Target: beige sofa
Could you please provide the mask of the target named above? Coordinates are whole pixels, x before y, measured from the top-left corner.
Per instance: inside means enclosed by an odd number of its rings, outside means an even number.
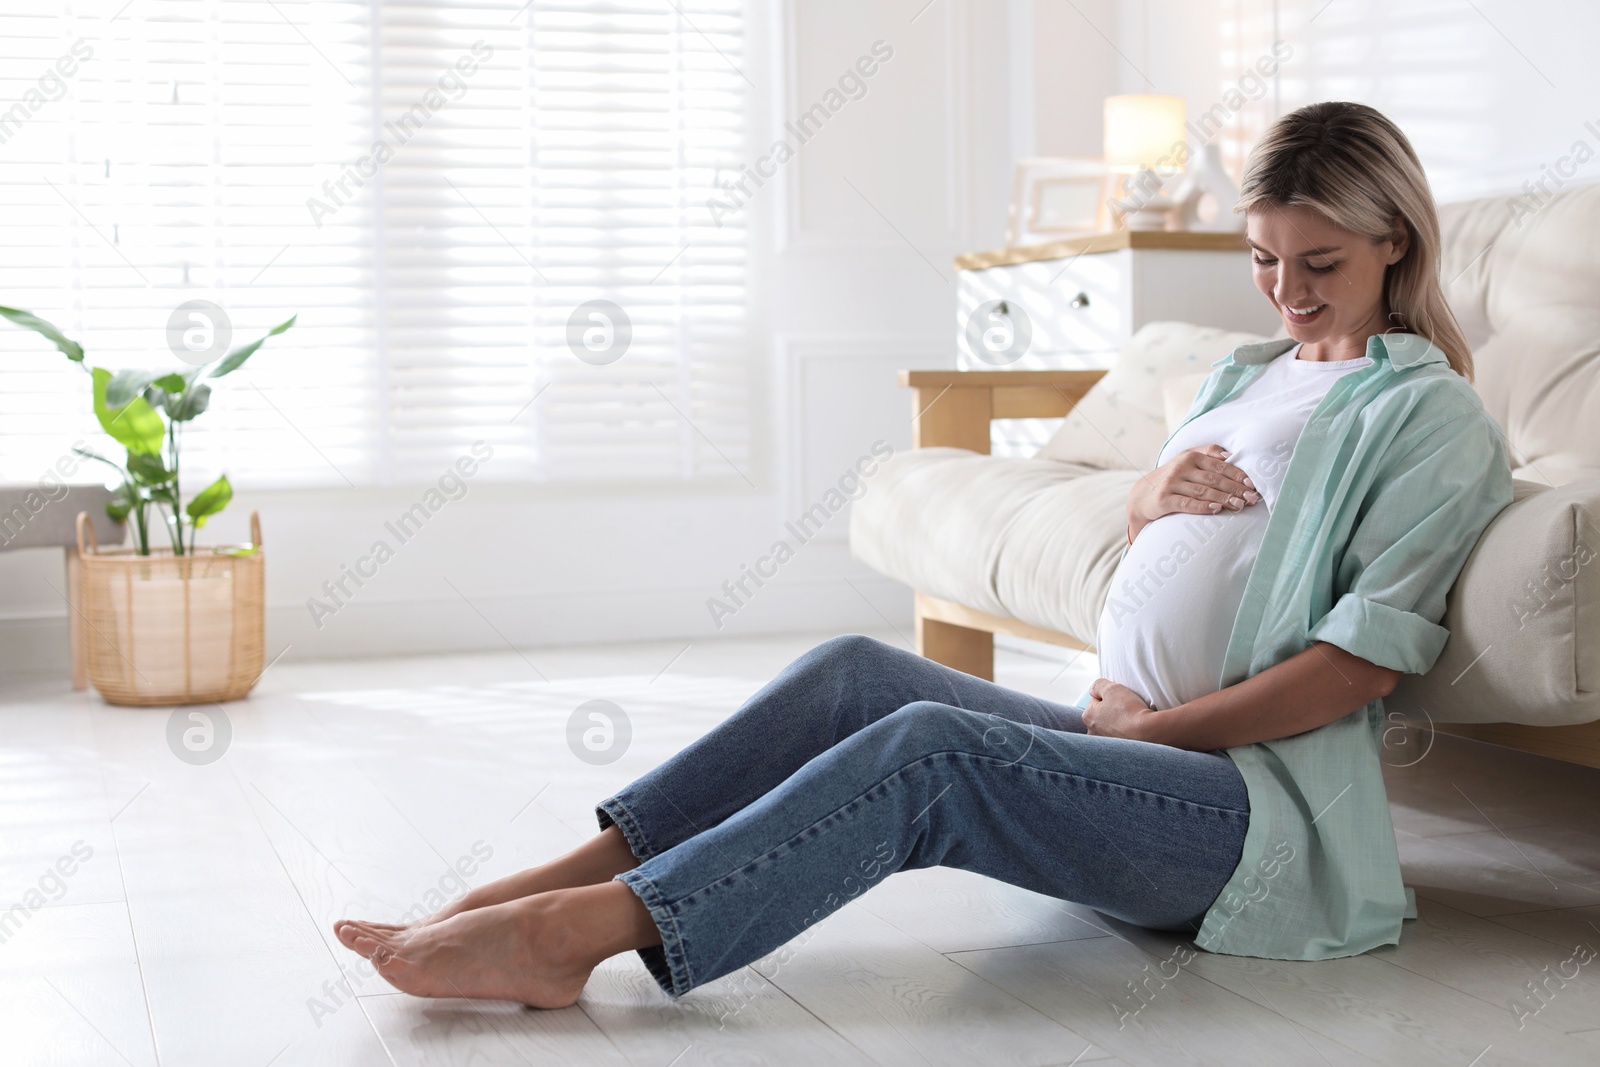
[[[1477,389],[1512,446],[1516,499],[1486,530],[1452,590],[1443,624],[1453,635],[1430,673],[1407,676],[1385,705],[1445,730],[1600,767],[1600,249],[1600,184],[1567,190],[1537,208],[1523,197],[1490,198],[1442,207],[1448,296],[1474,350]],[[1125,497],[1140,472],[1147,469],[1211,363],[1251,336],[1175,323],[1155,323],[1136,334],[1110,371],[906,371],[916,418],[914,448],[884,463],[852,510],[849,541],[854,558],[914,589],[918,652],[978,676],[992,678],[993,633],[1006,633],[1088,650],[1125,540]],[[991,418],[1064,416],[1052,439],[1032,458],[989,456]]]

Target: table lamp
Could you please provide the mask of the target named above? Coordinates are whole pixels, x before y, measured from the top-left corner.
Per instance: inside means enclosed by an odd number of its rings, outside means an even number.
[[[1154,94],[1131,94],[1104,98],[1104,154],[1107,167],[1112,173],[1125,176],[1120,183],[1120,196],[1111,202],[1122,214],[1124,227],[1131,230],[1162,230],[1176,203],[1161,193],[1161,179],[1153,169],[1158,166],[1180,167],[1187,161],[1186,102],[1182,96]]]

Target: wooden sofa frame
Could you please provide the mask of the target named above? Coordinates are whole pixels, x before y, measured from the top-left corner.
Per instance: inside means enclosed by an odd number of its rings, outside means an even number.
[[[1104,370],[982,371],[901,370],[898,381],[913,392],[913,448],[951,446],[987,455],[990,451],[990,420],[1005,418],[1056,418],[1065,416],[1104,374]],[[969,607],[914,590],[915,645],[919,655],[990,681],[994,679],[994,634],[1004,633],[1077,650],[1094,651],[1093,647],[1065,634]],[[1436,724],[1439,731],[1600,769],[1600,721],[1596,722],[1571,726],[1539,727],[1508,723],[1484,724]]]

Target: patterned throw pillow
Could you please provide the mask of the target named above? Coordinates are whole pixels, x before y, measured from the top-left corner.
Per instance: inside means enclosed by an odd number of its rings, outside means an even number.
[[[1063,420],[1053,437],[1037,452],[1037,457],[1080,463],[1102,469],[1151,470],[1169,433],[1163,387],[1171,379],[1210,372],[1210,365],[1243,344],[1267,339],[1260,335],[1178,322],[1151,322],[1137,331],[1120,353],[1112,367]]]
[[[1183,375],[1166,379],[1163,386],[1164,411],[1166,430],[1168,437],[1181,424],[1198,395],[1200,387],[1209,376],[1210,370]]]

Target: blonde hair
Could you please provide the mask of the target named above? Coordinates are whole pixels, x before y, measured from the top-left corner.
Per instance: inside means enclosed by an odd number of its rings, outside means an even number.
[[[1378,241],[1393,235],[1397,222],[1409,232],[1410,244],[1404,257],[1387,268],[1384,285],[1386,309],[1399,328],[1427,339],[1446,354],[1450,367],[1469,381],[1473,381],[1473,361],[1467,341],[1445,298],[1439,276],[1442,244],[1436,209],[1424,170],[1408,139],[1392,121],[1370,106],[1353,102],[1328,101],[1305,106],[1277,120],[1249,154],[1235,213],[1257,205],[1304,206],[1315,210],[1338,227]]]

